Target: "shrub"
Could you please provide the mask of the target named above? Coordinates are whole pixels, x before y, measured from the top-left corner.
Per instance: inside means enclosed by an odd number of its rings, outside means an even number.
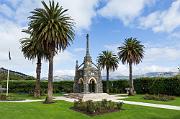
[[[7,99],[6,95],[2,94],[0,94],[0,100],[6,100]]]
[[[155,78],[149,78],[143,77],[145,78],[139,78],[134,80],[134,86],[137,94],[156,94],[156,95],[160,94],[169,95],[180,96],[180,76],[178,77],[173,77],[165,78],[159,77]],[[35,84],[35,80],[10,80],[9,85],[9,91],[12,93],[26,93],[31,94],[34,92]],[[53,88],[54,93],[72,93],[73,91],[73,81],[61,81],[59,82],[53,82]],[[116,81],[112,81],[108,82],[110,83],[109,89],[110,87],[110,93],[126,93],[126,92],[125,88],[129,87],[128,80],[114,80]],[[46,81],[41,81],[41,94],[43,95],[48,92],[47,91],[48,82]],[[1,85],[4,87],[6,87],[6,81],[0,81],[0,85]],[[103,83],[103,90],[106,91],[106,81],[102,81]]]
[[[125,88],[129,87],[129,85],[128,80],[111,80],[113,81],[109,81],[109,89],[110,93],[126,93],[126,92]],[[106,92],[106,81],[102,81],[103,85],[103,91]]]
[[[35,80],[20,80],[22,81],[16,80],[10,80],[9,83],[9,92],[14,93],[22,93],[33,94],[35,86]],[[53,89],[54,93],[61,93],[65,92],[68,93],[72,93],[73,91],[73,81],[63,81],[59,82],[53,82],[53,86],[54,84]],[[47,94],[47,90],[48,82],[46,81],[41,81],[40,86],[41,84],[41,93],[43,96],[46,92]],[[6,81],[0,81],[0,85],[2,85],[2,87],[6,87]]]
[[[117,105],[117,109],[121,110],[123,105],[123,102],[118,102]]]
[[[147,94],[144,96],[142,97],[147,100],[151,100],[164,101],[174,100],[176,98],[174,96],[162,95],[163,94],[157,95],[151,95]]]
[[[145,93],[152,94],[156,94],[156,95],[160,94],[169,95],[180,96],[180,77],[167,77],[169,78],[157,77],[149,78],[145,77],[147,78],[143,78],[135,79],[134,81],[134,85],[135,89],[138,94],[147,94]]]
[[[118,103],[110,101],[105,100],[94,102],[91,100],[84,102],[81,100],[77,101],[74,102],[74,106],[73,108],[80,111],[90,114],[99,114],[109,112],[118,111],[116,110],[121,110],[122,108],[123,103],[121,102]]]
[[[87,109],[86,109],[88,113],[92,113],[90,114],[94,113],[96,108],[95,109],[95,105],[92,100],[90,100],[86,102],[86,105]]]

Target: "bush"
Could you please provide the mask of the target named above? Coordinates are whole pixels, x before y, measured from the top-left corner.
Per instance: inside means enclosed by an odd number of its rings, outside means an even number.
[[[12,93],[22,93],[33,94],[35,86],[35,81],[33,80],[28,80],[30,81],[24,80],[18,81],[14,80],[10,80],[9,83],[9,92]],[[59,82],[53,82],[53,92],[56,93],[61,93],[65,92],[68,93],[72,93],[73,91],[73,81],[63,81]],[[40,86],[41,84],[41,93],[43,96],[46,92],[47,93],[48,82],[46,81],[41,81]],[[2,85],[2,87],[6,87],[6,81],[0,81],[0,85]]]
[[[162,95],[151,95],[147,94],[144,96],[142,97],[147,100],[151,100],[164,101],[174,100],[176,98],[174,96]]]
[[[109,81],[109,89],[110,93],[117,93],[115,94],[120,93],[126,93],[126,92],[125,88],[129,87],[129,85],[128,80],[113,80],[115,81],[111,80],[113,81]],[[103,85],[103,92],[106,92],[106,81],[102,81]]]
[[[152,78],[143,78],[135,79],[134,81],[134,85],[135,89],[138,94],[156,94],[156,95],[160,94],[169,95],[180,96],[180,77],[167,77],[169,78],[158,77],[154,78],[156,77]]]
[[[0,94],[0,100],[6,100],[7,99],[6,95],[2,94]]]
[[[135,90],[137,94],[156,94],[156,95],[160,94],[169,95],[180,96],[180,76],[178,77],[174,77],[164,78],[160,77],[156,78],[139,78],[134,80],[134,84]],[[35,80],[10,80],[9,85],[9,91],[12,93],[26,93],[31,94],[34,92],[35,84]],[[58,82],[53,82],[54,93],[72,93],[73,91],[73,81],[62,81]],[[126,92],[125,88],[129,87],[128,80],[116,80],[114,81],[110,81],[109,83],[110,93],[126,93]],[[43,95],[48,92],[47,91],[48,82],[46,81],[41,81],[41,94]],[[103,85],[103,91],[106,92],[106,81],[102,81]],[[0,81],[0,85],[2,85],[2,87],[6,87],[6,81]]]
[[[105,100],[94,102],[91,100],[84,102],[81,100],[77,101],[74,102],[74,106],[73,108],[80,111],[84,112],[88,114],[99,114],[109,112],[118,111],[116,110],[121,110],[122,108],[123,103],[121,102],[118,103],[110,101]]]
[[[117,109],[121,110],[123,105],[123,103],[122,102],[118,102],[117,105]]]

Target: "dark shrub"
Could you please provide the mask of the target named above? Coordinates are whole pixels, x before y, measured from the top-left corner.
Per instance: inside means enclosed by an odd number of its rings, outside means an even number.
[[[167,77],[169,78],[157,77],[149,78],[145,77],[147,78],[139,78],[134,80],[134,84],[136,92],[139,94],[156,94],[156,95],[160,94],[169,95],[180,96],[180,77]]]
[[[109,112],[118,111],[116,110],[121,110],[122,108],[123,103],[121,102],[118,103],[110,101],[105,100],[94,102],[91,100],[84,102],[81,100],[77,101],[74,102],[74,106],[73,108],[80,111],[85,112],[89,114],[99,114]]]
[[[7,100],[7,96],[3,94],[0,94],[0,100]]]
[[[92,100],[90,100],[86,102],[87,106],[87,112],[92,114],[93,113],[95,112],[95,105]]]
[[[151,95],[147,94],[142,97],[147,100],[151,100],[164,101],[174,100],[176,98],[174,96],[162,95],[163,94],[157,95]]]
[[[117,105],[117,109],[121,110],[123,105],[123,102],[118,102]]]

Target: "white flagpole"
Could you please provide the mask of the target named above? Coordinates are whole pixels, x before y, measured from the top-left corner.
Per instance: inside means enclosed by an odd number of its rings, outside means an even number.
[[[6,92],[6,96],[8,96],[8,92],[9,84],[9,68],[8,70],[7,81]]]
[[[8,96],[9,84],[9,79],[10,75],[9,77],[10,73],[10,69],[8,68],[7,81],[6,92],[6,96]],[[11,59],[10,48],[9,51],[9,62]]]

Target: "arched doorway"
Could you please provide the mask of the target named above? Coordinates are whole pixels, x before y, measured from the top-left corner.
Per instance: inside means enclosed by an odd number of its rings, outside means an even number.
[[[84,79],[80,78],[78,83],[79,85],[79,93],[84,92],[84,85],[83,80]]]
[[[91,93],[95,93],[96,91],[96,79],[92,78],[91,78],[88,83],[89,85],[89,92]]]

